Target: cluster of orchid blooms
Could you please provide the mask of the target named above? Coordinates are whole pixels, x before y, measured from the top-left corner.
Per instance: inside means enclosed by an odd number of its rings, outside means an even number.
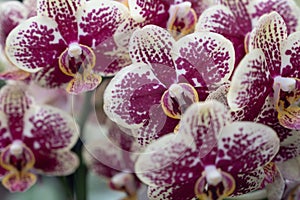
[[[7,84],[0,89],[0,171],[3,185],[12,192],[26,191],[36,182],[38,174],[54,176],[66,176],[74,173],[79,165],[86,165],[97,174],[108,178],[112,189],[125,191],[128,199],[138,199],[138,190],[146,184],[148,198],[188,200],[193,199],[222,199],[263,191],[265,197],[272,199],[300,199],[300,7],[292,0],[99,0],[24,0],[24,2],[8,1],[0,5],[1,78]],[[92,142],[84,141],[83,159],[71,150],[83,133],[79,133],[78,120],[71,116],[68,98],[72,97],[77,109],[80,105],[80,94],[98,90],[94,103],[99,118],[106,116],[101,126],[106,127],[107,136]],[[109,82],[107,87],[103,82]]]

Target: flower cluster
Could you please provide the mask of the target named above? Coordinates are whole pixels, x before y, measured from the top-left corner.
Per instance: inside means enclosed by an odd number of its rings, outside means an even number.
[[[112,189],[125,192],[128,200],[139,199],[141,188],[148,187],[148,199],[188,200],[193,199],[222,199],[243,195],[247,200],[253,192],[260,191],[264,198],[275,200],[299,195],[300,180],[299,169],[300,145],[300,9],[294,0],[87,0],[24,0],[23,3],[12,1],[0,5],[0,64],[4,66],[0,74],[0,78],[6,85],[0,88],[0,173],[2,177],[2,184],[12,192],[20,192],[29,189],[37,180],[36,174],[59,176],[72,175],[67,178],[75,199],[85,198],[85,189],[76,191],[81,182],[85,188],[86,167],[98,175],[107,178]],[[86,131],[85,125],[95,125],[95,119],[88,121],[93,103],[105,133],[95,141],[87,140],[104,131],[95,126],[92,131]],[[73,119],[69,114],[68,98],[70,94],[74,95]],[[43,93],[49,105],[35,103]],[[91,100],[92,91],[96,91],[95,99]],[[85,93],[85,102],[81,98],[81,93]]]

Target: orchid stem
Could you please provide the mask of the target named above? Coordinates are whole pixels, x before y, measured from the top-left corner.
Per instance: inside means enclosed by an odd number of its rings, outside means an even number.
[[[73,179],[74,180],[73,185],[73,191],[75,196],[74,200],[87,200],[87,168],[83,160],[82,153],[83,142],[80,138],[73,149],[74,151],[78,156],[80,161],[80,163],[79,168],[75,171]],[[93,91],[89,91],[91,92],[86,92],[84,101],[80,115],[78,121],[79,126],[80,134],[82,134],[85,126],[90,114],[92,107],[91,102],[91,98],[93,94]]]

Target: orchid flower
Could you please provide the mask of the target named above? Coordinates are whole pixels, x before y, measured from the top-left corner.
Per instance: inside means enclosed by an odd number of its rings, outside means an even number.
[[[267,14],[273,11],[277,11],[283,18],[287,25],[287,29],[289,33],[295,32],[296,30],[300,28],[299,16],[300,9],[293,0],[238,0],[219,0],[220,5],[213,6],[204,11],[200,17],[196,26],[196,31],[203,31],[203,30],[215,32],[220,34],[224,36],[230,40],[234,45],[236,56],[236,67],[245,55],[248,51],[249,34],[256,25],[257,20],[264,14]]]
[[[166,135],[147,146],[145,152],[139,156],[135,166],[136,173],[143,182],[150,186],[148,193],[151,199],[222,199],[228,196],[243,194],[259,189],[264,181],[266,175],[263,167],[267,165],[273,158],[276,154],[279,148],[279,140],[274,130],[264,125],[252,122],[231,122],[231,118],[229,110],[222,104],[216,101],[212,100],[192,104],[183,115],[178,133]]]
[[[0,116],[1,126],[0,149],[0,169],[3,185],[12,192],[23,192],[30,188],[36,181],[36,174],[41,174],[53,176],[57,176],[68,175],[74,172],[79,163],[77,156],[69,150],[77,142],[78,136],[75,123],[71,116],[53,107],[36,105],[33,100],[20,85],[8,85],[1,88],[0,95]]]
[[[94,139],[91,141],[86,142],[85,148],[83,154],[86,162],[89,168],[99,176],[106,178],[109,182],[110,187],[115,190],[126,192],[128,199],[133,198],[137,196],[137,192],[142,183],[138,179],[134,173],[134,164],[138,154],[139,149],[136,144],[135,138],[123,132],[116,124],[111,122],[108,128],[108,134],[98,139]],[[98,133],[94,132],[94,134],[99,134],[99,129],[97,129]]]
[[[37,0],[24,0],[24,2],[22,3],[18,1],[8,1],[0,3],[0,47],[0,64],[4,71],[0,73],[0,78],[6,80],[24,80],[29,78],[30,73],[24,71],[19,69],[12,64],[8,61],[4,51],[5,46],[5,42],[8,35],[15,27],[27,19],[31,17],[36,15],[36,8]]]
[[[116,45],[113,39],[113,35],[120,24],[127,18],[128,10],[123,4],[113,1],[94,0],[85,2],[85,0],[66,0],[60,1],[52,0],[48,1],[44,0],[38,0],[38,7],[37,16],[27,20],[12,30],[7,38],[6,45],[6,52],[8,57],[14,65],[26,71],[33,73],[33,79],[41,85],[49,87],[58,87],[67,84],[66,90],[71,93],[77,94],[85,91],[92,90],[101,82],[101,75],[106,76],[114,75],[123,65],[125,61],[121,58],[119,59],[116,54]]]
[[[287,29],[284,21],[278,13],[273,12],[260,18],[258,27],[251,32],[250,47],[250,51],[241,62],[233,76],[228,96],[228,103],[232,110],[244,110],[254,116],[259,113],[268,95],[274,99],[273,103],[278,113],[278,119],[281,125],[287,128],[296,130],[300,130],[300,109],[298,105],[300,96],[299,79],[299,64],[300,32],[296,32],[287,37]]]
[[[181,115],[189,105],[200,100],[203,101],[209,92],[217,88],[225,82],[227,82],[233,68],[234,62],[234,52],[232,44],[222,36],[218,34],[207,32],[198,33],[187,35],[176,42],[169,32],[157,26],[149,25],[134,32],[131,39],[130,46],[130,54],[133,64],[126,67],[116,74],[108,86],[104,94],[104,109],[109,118],[121,126],[133,130],[133,134],[137,136],[140,144],[144,145],[149,143],[153,140],[169,132],[173,132]]]

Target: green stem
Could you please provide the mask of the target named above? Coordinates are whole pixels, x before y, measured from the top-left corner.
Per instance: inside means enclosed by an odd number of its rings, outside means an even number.
[[[60,181],[65,192],[67,200],[73,200],[72,188],[71,190],[69,182],[67,178],[68,177],[62,176],[64,177],[59,177],[59,181]]]
[[[75,197],[76,200],[87,200],[87,168],[83,160],[82,153],[83,142],[80,138],[73,149],[74,152],[78,155],[80,162],[79,168],[76,170],[72,178],[74,180],[73,185],[73,190]],[[80,134],[82,134],[92,108],[91,102],[91,98],[93,94],[93,92],[86,92],[85,97],[81,112],[78,121],[79,126]]]

